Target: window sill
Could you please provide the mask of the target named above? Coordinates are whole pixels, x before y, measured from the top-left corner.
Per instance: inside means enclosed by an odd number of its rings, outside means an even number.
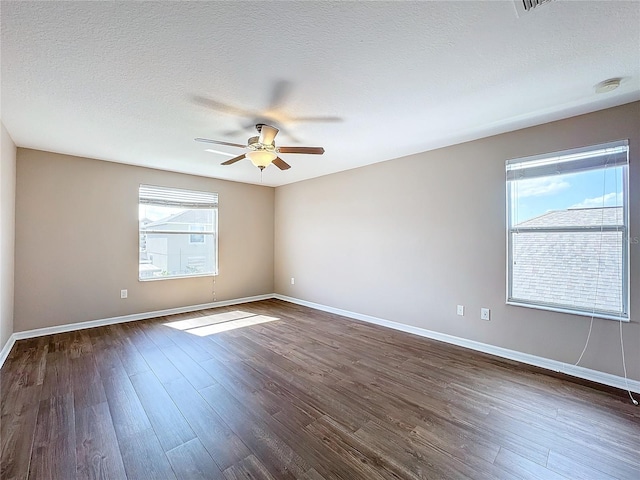
[[[591,318],[591,317],[625,322],[630,322],[628,315],[623,316],[619,316],[612,314],[608,314],[600,312],[588,312],[580,310],[574,310],[567,308],[557,307],[527,303],[520,302],[512,300],[507,300],[506,305],[528,308],[575,315]]]
[[[218,275],[218,271],[214,273],[206,273],[193,275],[165,276],[161,277],[143,278],[138,279],[139,282],[150,282],[167,280],[186,279],[191,278],[214,277]]]

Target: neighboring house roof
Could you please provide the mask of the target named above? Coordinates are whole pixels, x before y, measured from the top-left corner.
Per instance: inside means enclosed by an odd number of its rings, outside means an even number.
[[[581,226],[618,225],[623,225],[623,207],[605,207],[603,208],[587,208],[560,210],[548,212],[542,215],[520,223],[516,227]]]
[[[186,224],[211,224],[213,220],[213,214],[211,209],[190,209],[147,224],[141,228],[148,228],[152,227],[154,228],[165,225]]]
[[[559,232],[516,232],[513,242],[513,276],[512,297],[556,305],[617,312],[622,308],[622,248],[624,240],[622,232]],[[604,225],[622,225],[622,206],[609,208],[573,209],[551,212],[521,223],[515,227],[592,226],[601,225],[604,217]]]

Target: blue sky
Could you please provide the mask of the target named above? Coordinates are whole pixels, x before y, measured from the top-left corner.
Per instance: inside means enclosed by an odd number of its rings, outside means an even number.
[[[583,172],[545,177],[520,180],[512,184],[513,203],[512,207],[514,216],[512,223],[516,224],[538,216],[552,210],[562,210],[570,208],[595,208],[605,206],[622,206],[622,167],[614,167],[601,170],[592,170]]]

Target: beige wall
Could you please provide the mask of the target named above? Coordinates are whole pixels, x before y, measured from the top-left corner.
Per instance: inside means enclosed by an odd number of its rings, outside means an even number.
[[[274,188],[231,182],[19,148],[17,154],[15,282],[15,331],[72,323],[212,302],[214,285],[211,277],[138,282],[138,185],[142,183],[219,192],[219,275],[215,279],[215,297],[217,301],[273,293],[273,254]],[[128,299],[120,299],[120,289],[128,289]]]
[[[607,110],[377,164],[277,188],[275,204],[275,287],[277,293],[573,364],[578,359],[588,333],[589,318],[505,305],[506,240],[504,163],[506,159],[629,138],[631,155],[630,175],[631,237],[640,236],[640,102]],[[580,364],[585,367],[622,376],[618,322],[595,319],[589,348]],[[628,374],[640,381],[640,244],[631,244],[631,323],[623,324]],[[480,307],[491,307],[492,319],[488,322],[479,320]],[[465,317],[456,316],[456,304],[466,305]],[[295,285],[290,285],[290,277],[295,277]]]
[[[4,126],[0,120],[0,350],[4,347],[14,330],[14,249],[15,227],[15,195],[16,173],[16,147]]]

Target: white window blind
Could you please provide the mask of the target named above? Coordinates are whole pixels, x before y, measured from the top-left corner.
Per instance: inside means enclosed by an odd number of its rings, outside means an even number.
[[[622,320],[629,319],[628,150],[628,142],[624,140],[566,151],[506,161],[508,246],[507,303],[524,306]]]
[[[218,204],[218,197],[217,193],[178,189],[158,186],[144,185],[140,185],[139,190],[140,204],[155,205],[172,206],[184,208],[217,208]]]

